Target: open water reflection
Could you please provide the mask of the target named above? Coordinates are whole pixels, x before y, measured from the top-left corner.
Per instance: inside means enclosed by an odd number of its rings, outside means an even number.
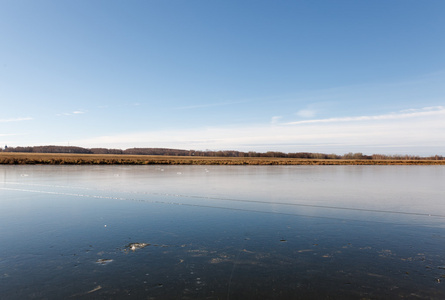
[[[146,166],[0,166],[0,294],[3,299],[60,299],[64,298],[95,299],[308,299],[412,298],[445,299],[445,257],[443,253],[445,242],[445,168],[441,166]]]

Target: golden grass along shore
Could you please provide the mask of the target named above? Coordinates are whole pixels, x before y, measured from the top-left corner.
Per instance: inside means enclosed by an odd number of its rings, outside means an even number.
[[[249,157],[213,157],[191,156],[175,156],[129,155],[90,154],[28,153],[16,153],[2,152],[0,155],[0,164],[25,165],[39,164],[60,165],[148,165],[153,164],[176,165],[445,165],[445,160],[389,160],[351,159],[308,159],[286,158],[260,157],[251,158]]]

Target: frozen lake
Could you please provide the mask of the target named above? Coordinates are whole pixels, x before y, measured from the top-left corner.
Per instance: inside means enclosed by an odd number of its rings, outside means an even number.
[[[445,299],[445,166],[0,166],[0,299],[192,299],[337,299],[384,298]]]

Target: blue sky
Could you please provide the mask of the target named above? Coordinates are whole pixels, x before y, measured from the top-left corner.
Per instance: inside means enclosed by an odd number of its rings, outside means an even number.
[[[202,150],[222,150],[344,153],[351,152],[395,154],[445,155],[445,1],[200,1],[89,1],[2,0],[0,7],[0,145],[17,146],[46,145],[50,144],[116,148],[145,147],[161,147]]]

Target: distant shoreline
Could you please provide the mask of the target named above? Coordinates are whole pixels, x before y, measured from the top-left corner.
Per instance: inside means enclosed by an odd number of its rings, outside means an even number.
[[[381,160],[371,159],[315,159],[264,157],[209,157],[187,156],[147,155],[83,154],[43,153],[32,153],[0,152],[0,164],[3,165],[445,165],[445,160],[430,160],[422,159],[418,160],[386,159]]]

